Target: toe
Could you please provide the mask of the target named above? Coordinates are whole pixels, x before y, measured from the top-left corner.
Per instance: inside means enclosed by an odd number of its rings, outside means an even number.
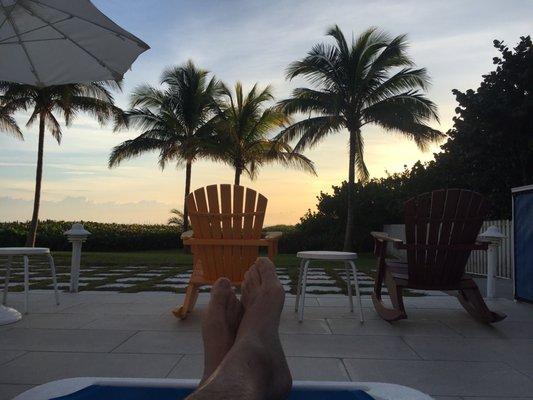
[[[221,306],[226,307],[228,300],[233,292],[232,290],[230,281],[226,278],[219,278],[213,285],[211,290],[211,294],[210,305],[217,305]]]
[[[257,266],[257,271],[259,272],[262,282],[268,282],[273,280],[278,281],[278,278],[276,272],[275,266],[269,258],[263,257],[259,257],[256,261],[255,265]]]

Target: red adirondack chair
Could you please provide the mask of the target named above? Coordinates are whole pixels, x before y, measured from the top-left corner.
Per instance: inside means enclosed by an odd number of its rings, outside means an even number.
[[[424,193],[405,202],[405,220],[406,242],[392,237],[382,232],[372,232],[375,242],[375,254],[378,258],[378,272],[372,297],[375,309],[382,318],[388,321],[393,321],[407,318],[402,293],[404,288],[447,291],[456,291],[458,299],[467,312],[480,321],[487,323],[493,323],[505,319],[505,315],[489,310],[480,293],[479,289],[471,276],[465,273],[466,264],[472,250],[487,249],[487,244],[476,243],[477,236],[489,209],[489,202],[478,193],[469,190],[449,189]],[[386,259],[386,243],[392,243],[396,247],[407,251],[407,262],[403,263]],[[393,308],[387,307],[382,300],[381,290],[383,283],[387,287]]]

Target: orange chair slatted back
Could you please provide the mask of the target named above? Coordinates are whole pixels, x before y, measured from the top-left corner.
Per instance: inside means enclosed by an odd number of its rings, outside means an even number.
[[[199,244],[193,245],[192,250],[196,262],[200,263],[206,281],[214,281],[220,277],[226,277],[233,282],[241,282],[245,273],[259,255],[259,246],[236,245],[234,240],[260,239],[267,205],[267,198],[251,189],[227,184],[221,185],[211,185],[204,188],[199,188],[187,196],[187,205],[195,239],[219,239],[216,244]],[[228,240],[227,245],[223,240]]]

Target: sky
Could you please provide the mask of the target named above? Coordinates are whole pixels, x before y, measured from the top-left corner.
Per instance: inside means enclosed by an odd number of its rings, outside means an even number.
[[[452,126],[456,103],[451,91],[478,87],[482,75],[493,69],[492,58],[498,54],[492,45],[494,39],[503,40],[511,46],[516,44],[520,36],[530,34],[533,26],[533,4],[530,0],[412,1],[375,1],[316,0],[296,1],[264,0],[206,1],[156,0],[92,0],[96,6],[117,23],[149,44],[151,49],[139,57],[125,77],[123,93],[115,93],[117,104],[125,109],[128,105],[128,95],[135,86],[143,83],[158,84],[161,71],[167,67],[181,64],[190,59],[231,86],[238,80],[248,87],[257,82],[262,86],[272,84],[277,99],[287,97],[292,89],[305,83],[300,80],[289,82],[285,79],[285,69],[289,63],[303,57],[315,43],[328,41],[324,32],[334,24],[338,24],[348,38],[374,26],[395,35],[407,33],[410,46],[409,52],[418,67],[426,67],[433,81],[427,94],[439,107],[440,123],[432,126],[445,132]],[[108,170],[107,161],[112,147],[140,133],[132,130],[114,133],[111,126],[102,127],[88,117],[82,116],[66,129],[60,146],[49,136],[46,140],[41,219],[84,220],[137,223],[165,223],[171,208],[183,208],[184,169],[169,165],[163,171],[158,167],[156,154],[147,154]],[[269,198],[266,224],[294,224],[309,209],[315,209],[316,195],[348,179],[347,133],[343,131],[328,138],[315,148],[304,153],[315,162],[318,176],[274,165],[264,167],[254,182],[244,177],[240,184],[254,188]],[[24,142],[0,133],[0,221],[27,220],[31,217],[37,145],[36,127],[24,127],[26,115],[18,114],[17,118],[25,133]],[[365,160],[372,176],[379,177],[402,170],[418,160],[427,161],[440,149],[437,144],[424,154],[411,142],[396,134],[388,133],[368,125],[363,131],[365,142]],[[233,183],[233,172],[227,165],[199,162],[193,165],[192,188],[215,183]]]

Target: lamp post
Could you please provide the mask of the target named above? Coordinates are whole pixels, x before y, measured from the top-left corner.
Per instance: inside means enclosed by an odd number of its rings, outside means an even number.
[[[490,299],[495,297],[495,278],[497,265],[498,249],[501,242],[506,236],[495,226],[493,225],[489,227],[482,233],[478,237],[478,241],[488,243],[487,258],[487,284],[486,297]]]
[[[71,229],[65,232],[64,233],[72,244],[71,268],[70,283],[70,292],[74,293],[78,293],[79,274],[80,270],[81,254],[82,243],[84,242],[91,233],[84,228],[83,224],[79,223],[74,223]]]

